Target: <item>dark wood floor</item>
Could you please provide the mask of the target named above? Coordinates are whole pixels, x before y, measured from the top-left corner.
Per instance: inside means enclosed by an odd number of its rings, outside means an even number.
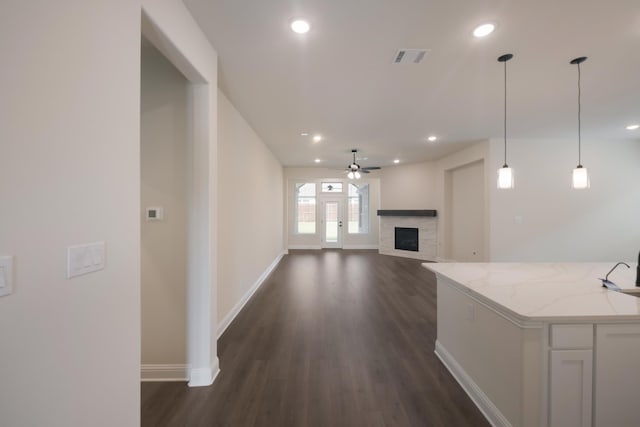
[[[432,426],[489,426],[479,411],[433,353],[436,331],[436,294],[435,277],[420,266],[420,261],[380,255],[375,251],[290,251],[218,341],[221,372],[212,387],[188,388],[185,383],[142,383],[142,426],[148,426]]]

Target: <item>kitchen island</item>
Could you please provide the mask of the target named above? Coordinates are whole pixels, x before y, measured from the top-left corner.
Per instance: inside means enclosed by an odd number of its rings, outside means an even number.
[[[434,272],[437,278],[437,330],[436,353],[492,424],[498,426],[640,426],[640,375],[640,298],[603,288],[599,278],[604,277],[616,263],[424,263],[424,267]],[[620,265],[608,278],[626,292],[635,292],[636,263],[629,269]]]

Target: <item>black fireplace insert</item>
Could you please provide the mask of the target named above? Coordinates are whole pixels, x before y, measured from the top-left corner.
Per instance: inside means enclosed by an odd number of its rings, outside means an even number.
[[[395,227],[395,249],[400,250],[412,251],[419,252],[418,235],[418,228]]]

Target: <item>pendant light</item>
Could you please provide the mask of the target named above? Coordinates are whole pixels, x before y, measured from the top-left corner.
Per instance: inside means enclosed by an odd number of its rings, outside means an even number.
[[[504,163],[502,167],[498,169],[498,178],[497,185],[498,189],[512,189],[514,186],[514,181],[513,170],[507,165],[507,71],[506,62],[513,58],[513,54],[505,54],[497,58],[497,60],[504,63]]]
[[[581,163],[581,99],[580,64],[585,61],[588,57],[579,57],[570,61],[570,64],[577,65],[578,73],[578,165],[573,169],[572,180],[572,187],[575,189],[588,189],[590,185],[586,167],[585,169]]]

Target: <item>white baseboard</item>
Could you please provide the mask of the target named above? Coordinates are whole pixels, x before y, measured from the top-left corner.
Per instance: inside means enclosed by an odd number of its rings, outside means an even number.
[[[343,245],[343,249],[348,250],[361,250],[359,249],[366,250],[377,250],[379,245],[375,244],[354,244],[352,245]]]
[[[188,377],[188,365],[182,364],[143,364],[141,367],[141,381],[146,382],[156,382],[179,381],[187,381]]]
[[[322,249],[320,245],[289,245],[288,249],[291,250],[318,250]]]
[[[220,371],[219,368],[219,360],[216,356],[212,362],[211,361],[211,366],[206,368],[199,368],[190,370],[190,378],[188,384],[189,387],[198,387],[209,386],[213,383]]]
[[[362,249],[369,250],[369,249],[373,250],[377,250],[379,246],[376,244],[356,244],[350,245],[346,244],[341,249],[348,250],[357,250]],[[323,248],[318,245],[289,245],[288,250],[320,250]]]
[[[473,380],[464,370],[447,350],[441,345],[439,341],[436,341],[435,353],[441,361],[469,396],[492,426],[497,427],[513,427],[507,419]]]
[[[284,251],[276,257],[276,258],[260,276],[254,284],[245,294],[232,309],[222,320],[218,325],[217,338],[219,339],[220,337],[250,299],[280,262],[285,253]]]

